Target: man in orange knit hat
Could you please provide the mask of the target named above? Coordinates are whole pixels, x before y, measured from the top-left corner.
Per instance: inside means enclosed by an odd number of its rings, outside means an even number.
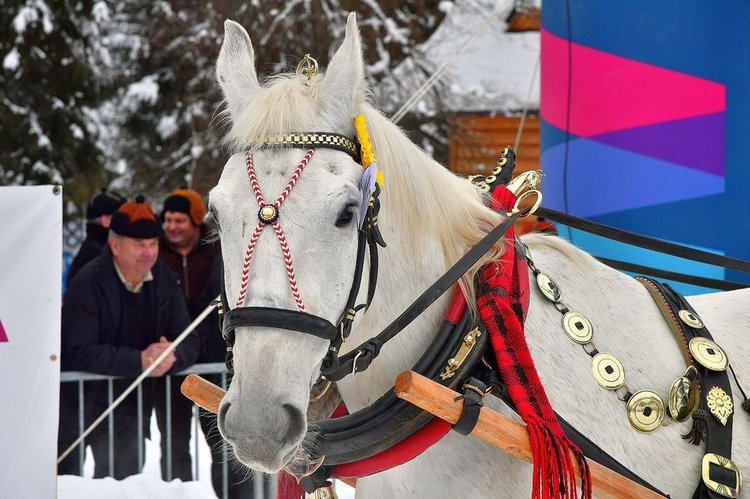
[[[122,377],[113,382],[115,398],[127,388],[135,378],[152,363],[191,322],[175,275],[158,260],[158,239],[162,229],[150,207],[141,195],[133,201],[123,204],[112,216],[108,244],[99,256],[84,266],[70,285],[64,297],[62,320],[62,360],[64,368]],[[143,423],[142,435],[148,437],[154,379],[145,379],[143,383],[142,411],[139,416],[137,392],[129,395],[113,413],[115,433],[110,444],[107,424],[100,424],[86,441],[91,444],[95,462],[94,477],[114,476],[117,480],[142,471],[138,448],[145,441],[139,438],[139,417]],[[158,376],[184,369],[194,363],[200,350],[200,339],[192,334],[160,363],[150,375]],[[95,381],[87,389],[86,407],[87,425],[107,408],[109,400],[107,382]],[[110,464],[109,445],[113,444],[114,462]]]

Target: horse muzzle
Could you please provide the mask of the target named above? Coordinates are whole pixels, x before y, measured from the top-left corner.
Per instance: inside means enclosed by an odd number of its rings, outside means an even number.
[[[295,458],[297,450],[307,431],[307,420],[305,412],[291,403],[287,402],[272,405],[267,403],[261,404],[235,402],[229,397],[225,397],[220,406],[217,420],[220,433],[231,446],[236,458],[249,468],[267,473],[277,473]]]

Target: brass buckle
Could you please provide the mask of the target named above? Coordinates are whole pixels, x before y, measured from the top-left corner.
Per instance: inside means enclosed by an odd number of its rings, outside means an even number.
[[[702,477],[703,481],[708,488],[714,492],[725,497],[734,498],[738,497],[742,488],[742,477],[740,469],[728,458],[712,453],[708,453],[704,455],[702,462]],[[710,477],[710,466],[713,464],[729,470],[735,474],[735,486],[731,487],[725,484],[714,481]]]

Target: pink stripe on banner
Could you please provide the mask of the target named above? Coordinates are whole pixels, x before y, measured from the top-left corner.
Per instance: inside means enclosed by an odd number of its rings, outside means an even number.
[[[570,100],[569,132],[578,136],[585,137],[609,132],[723,111],[726,107],[726,92],[723,84],[615,55],[573,43],[571,47],[572,85]],[[542,51],[541,112],[543,118],[560,129],[566,130],[568,119],[568,42],[542,29]]]
[[[0,342],[8,342],[8,338],[2,323],[2,321],[0,321]]]

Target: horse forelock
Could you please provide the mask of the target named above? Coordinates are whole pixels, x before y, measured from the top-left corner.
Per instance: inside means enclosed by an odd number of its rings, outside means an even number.
[[[319,100],[320,90],[324,75],[318,74],[308,80],[293,73],[285,73],[271,76],[265,80],[262,88],[233,122],[227,110],[222,116],[227,122],[229,130],[224,139],[224,144],[234,151],[251,149],[261,138],[297,132],[309,132],[314,131],[345,134],[351,136],[353,129],[353,116],[351,124],[341,123],[341,118],[322,112]]]
[[[257,92],[241,113],[233,121],[227,110],[224,114],[224,119],[228,122],[229,130],[224,139],[224,144],[234,151],[251,149],[261,138],[294,132],[309,131],[314,124],[319,121],[315,108],[315,98],[320,82],[318,76],[306,84],[293,74],[280,74],[267,79],[261,90]]]

